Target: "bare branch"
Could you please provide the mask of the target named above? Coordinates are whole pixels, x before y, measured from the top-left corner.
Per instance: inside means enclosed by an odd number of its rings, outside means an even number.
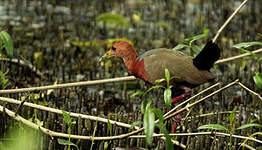
[[[262,100],[262,97],[257,93],[253,91],[241,83],[239,82],[236,84],[238,84],[247,91],[252,94],[256,96],[261,100]]]
[[[98,121],[106,123],[109,121],[111,124],[115,124],[115,125],[127,128],[130,128],[131,126],[130,124],[126,124],[126,123],[119,122],[112,120],[100,117],[93,116],[89,115],[75,113],[71,112],[66,112],[72,117],[87,119],[95,121],[97,120]],[[40,110],[46,111],[58,114],[62,114],[62,110],[57,109],[44,106],[35,104],[28,102],[23,102],[25,103],[22,105],[26,106]],[[0,96],[0,101],[2,101],[15,104],[19,104],[19,106],[22,102],[11,98],[1,97]],[[135,129],[138,129],[140,127],[135,127]]]
[[[238,80],[234,80],[236,81],[232,82],[229,84],[219,89],[204,97],[186,106],[181,109],[180,109],[177,111],[167,116],[166,115],[164,119],[167,119],[176,115],[193,106],[201,102],[214,95],[232,86],[238,82]]]
[[[250,53],[245,53],[240,55],[239,55],[227,58],[223,59],[221,59],[215,62],[215,64],[218,64],[227,62],[235,60],[241,58],[248,56],[252,56],[251,55]],[[262,52],[262,49],[257,49],[259,50],[252,51],[252,53],[258,53]]]
[[[193,136],[206,135],[210,135],[225,136],[230,137],[230,134],[221,132],[197,132],[195,133],[173,133],[168,135],[173,136]],[[251,137],[249,137],[238,135],[234,135],[233,133],[232,137],[242,139],[254,141],[262,144],[262,141]],[[144,138],[147,136],[143,135],[135,135],[133,136],[128,137],[130,138]],[[164,135],[162,134],[154,134],[153,136],[155,137],[162,136]]]
[[[245,4],[248,0],[244,0],[240,5],[232,14],[220,28],[215,36],[212,41],[215,43],[218,37],[223,30],[228,24],[232,19],[238,12]]]
[[[51,89],[56,89],[65,88],[81,86],[86,86],[100,84],[115,82],[119,82],[128,81],[136,80],[136,77],[134,76],[128,76],[126,77],[122,77],[107,79],[97,80],[89,81],[85,81],[77,82],[67,83],[52,85],[36,87],[26,88],[14,89],[0,90],[0,94],[18,93],[25,92],[39,91]]]

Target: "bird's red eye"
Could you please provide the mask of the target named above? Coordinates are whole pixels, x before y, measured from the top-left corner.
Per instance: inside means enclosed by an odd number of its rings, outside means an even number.
[[[116,49],[116,48],[112,46],[111,50],[112,49],[114,52]]]

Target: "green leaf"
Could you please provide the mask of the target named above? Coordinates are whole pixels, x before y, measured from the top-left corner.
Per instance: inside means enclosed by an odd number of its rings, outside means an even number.
[[[77,145],[71,142],[72,141],[62,139],[58,139],[58,143],[62,145],[71,145],[75,146]]]
[[[143,124],[143,122],[141,121],[136,121],[132,123],[130,129],[132,129],[136,126]]]
[[[42,121],[37,118],[36,120],[36,124],[40,127],[44,126],[43,125],[43,121]]]
[[[78,146],[70,141],[69,140],[59,139],[58,138],[58,143],[62,145],[75,146],[77,150],[79,150]]]
[[[204,129],[219,130],[221,130],[229,132],[228,128],[226,128],[226,127],[219,124],[206,124],[208,125],[203,125],[197,128],[199,129],[197,130]]]
[[[168,69],[166,67],[165,70],[165,76],[167,83],[167,88],[169,86],[170,78],[170,74]]]
[[[152,110],[158,118],[160,123],[163,124],[163,120],[164,120],[163,114],[161,110],[156,108],[153,108]]]
[[[3,31],[1,31],[0,34],[0,44],[1,42],[4,46],[8,57],[11,58],[13,57],[13,42],[10,36],[7,32]]]
[[[162,78],[162,79],[155,80],[155,83],[158,84],[166,80],[167,79]]]
[[[180,44],[176,45],[173,49],[174,50],[180,50],[184,48],[188,48],[189,46],[185,44]]]
[[[262,128],[262,125],[253,123],[249,123],[251,124],[246,124],[239,127],[236,129],[238,130],[247,128],[256,127]]]
[[[206,28],[204,28],[203,31],[203,33],[207,35],[210,31],[210,29]]]
[[[155,116],[154,112],[153,112],[151,107],[151,103],[148,103],[146,109],[144,116],[143,123],[145,129],[146,141],[148,145],[151,145],[153,140],[153,136],[155,123]]]
[[[107,130],[109,131],[110,135],[111,137],[112,135],[112,125],[109,120],[108,118],[107,123]]]
[[[72,125],[72,121],[69,114],[66,112],[62,110],[63,118],[66,123],[69,127]]]
[[[151,105],[151,100],[149,103],[147,100],[143,100],[141,104],[141,111],[143,115],[145,113],[147,104],[150,103]]]
[[[188,38],[185,39],[185,41],[189,41],[187,42],[191,43],[195,41],[206,37],[208,35],[204,33],[202,34],[201,34]]]
[[[144,94],[145,94],[154,89],[159,88],[165,88],[165,87],[160,85],[156,85],[149,88],[149,89],[144,92]]]
[[[106,141],[104,144],[104,150],[107,150],[109,145],[108,141],[107,143]]]
[[[234,108],[229,117],[230,125],[232,126],[235,119],[235,108]]]
[[[5,89],[9,80],[10,79],[5,78],[5,76],[3,72],[1,70],[0,73],[0,78],[2,85],[2,89]]]
[[[167,107],[170,108],[171,106],[171,97],[172,95],[171,88],[166,88],[164,92],[164,100]]]
[[[241,48],[240,50],[245,53],[249,53],[253,56],[256,56],[256,54],[249,50],[243,49]]]
[[[255,41],[253,42],[246,42],[240,43],[233,45],[233,47],[239,49],[243,48],[247,48],[251,46],[262,46],[262,42]]]
[[[76,124],[76,121],[72,121],[71,123],[72,125]]]
[[[262,90],[262,73],[258,73],[258,71],[254,77],[253,75],[253,79],[255,83],[257,88],[261,90]]]
[[[136,96],[140,95],[144,95],[146,93],[142,91],[138,91],[134,93],[129,97],[134,98]]]
[[[107,24],[112,24],[117,25],[123,27],[129,27],[130,25],[130,24],[129,20],[125,17],[119,14],[108,13],[104,13],[102,14],[97,17],[96,18],[96,22],[105,22]]]
[[[159,123],[157,123],[154,125],[160,129],[160,130],[164,135],[166,139],[166,149],[169,150],[173,150],[173,145],[171,141],[171,139],[169,135],[169,133],[166,129],[164,125]]]

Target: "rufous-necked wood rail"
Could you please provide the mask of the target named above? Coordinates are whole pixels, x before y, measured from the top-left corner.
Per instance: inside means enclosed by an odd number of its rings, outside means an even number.
[[[219,59],[220,55],[220,50],[216,43],[211,42],[213,41],[208,42],[198,55],[194,58],[190,56],[186,55],[179,51],[163,48],[159,48],[150,50],[139,56],[133,46],[129,43],[125,41],[119,41],[113,43],[110,49],[103,57],[108,57],[117,56],[123,59],[125,65],[127,69],[128,73],[137,77],[153,85],[157,83],[154,82],[158,79],[165,78],[165,67],[169,70],[171,77],[175,77],[169,82],[173,86],[174,92],[183,90],[183,94],[172,99],[172,103],[187,96],[191,93],[191,88],[195,87],[199,85],[214,79],[214,75],[210,71],[215,61]]]

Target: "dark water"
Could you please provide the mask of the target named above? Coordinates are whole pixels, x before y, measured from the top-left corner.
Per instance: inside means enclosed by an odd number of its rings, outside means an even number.
[[[9,32],[13,39],[15,50],[15,58],[30,62],[38,68],[47,78],[42,79],[29,69],[16,65],[5,63],[4,69],[9,69],[8,77],[11,83],[8,88],[14,88],[53,84],[56,80],[60,83],[117,77],[128,75],[120,59],[107,60],[99,63],[99,58],[105,53],[111,41],[118,38],[124,38],[132,41],[140,54],[147,50],[159,47],[173,48],[179,43],[183,43],[184,39],[201,33],[206,28],[210,29],[208,39],[212,39],[221,25],[242,1],[236,0],[211,0],[207,1],[201,0],[167,0],[163,1],[157,0],[144,1],[134,0],[125,1],[117,0],[100,0],[90,1],[80,0],[72,1],[66,0],[62,1],[56,0],[47,1],[41,0],[1,0],[0,5],[0,29]],[[52,107],[96,115],[107,115],[111,113],[129,117],[136,121],[139,113],[141,98],[129,99],[130,94],[137,90],[147,88],[142,81],[110,84],[89,87],[73,88],[56,90],[52,95],[42,99]],[[217,42],[223,51],[221,57],[229,57],[240,53],[240,51],[232,48],[232,45],[240,42],[257,41],[262,41],[262,8],[262,0],[250,0],[247,5],[235,17],[219,38]],[[255,61],[245,59],[216,66],[214,71],[220,82],[227,83],[237,78],[254,90],[255,89],[252,77],[254,75]],[[239,87],[235,87],[229,91],[225,92],[215,98],[223,98],[222,103],[207,102],[195,110],[195,114],[206,112],[232,110],[232,106],[225,107],[226,103],[239,96],[244,101],[244,105],[238,105],[238,109],[248,109],[250,114],[255,109],[259,110],[261,104],[252,105],[256,101]],[[105,13],[121,14],[128,22],[123,25],[107,24],[96,21],[97,17]],[[184,123],[193,132],[197,125],[197,121],[189,125]],[[161,93],[154,92],[148,97],[156,100]],[[198,120],[201,124],[210,123],[208,119]],[[200,145],[194,145],[198,148],[207,148],[199,141]],[[204,39],[196,42],[199,46],[204,43]],[[22,95],[8,95],[18,99]],[[155,106],[162,106],[164,102],[160,101]],[[218,147],[223,146],[223,141]],[[250,122],[249,118],[244,122]],[[116,147],[122,144],[115,144]],[[105,136],[102,132],[100,136]]]

